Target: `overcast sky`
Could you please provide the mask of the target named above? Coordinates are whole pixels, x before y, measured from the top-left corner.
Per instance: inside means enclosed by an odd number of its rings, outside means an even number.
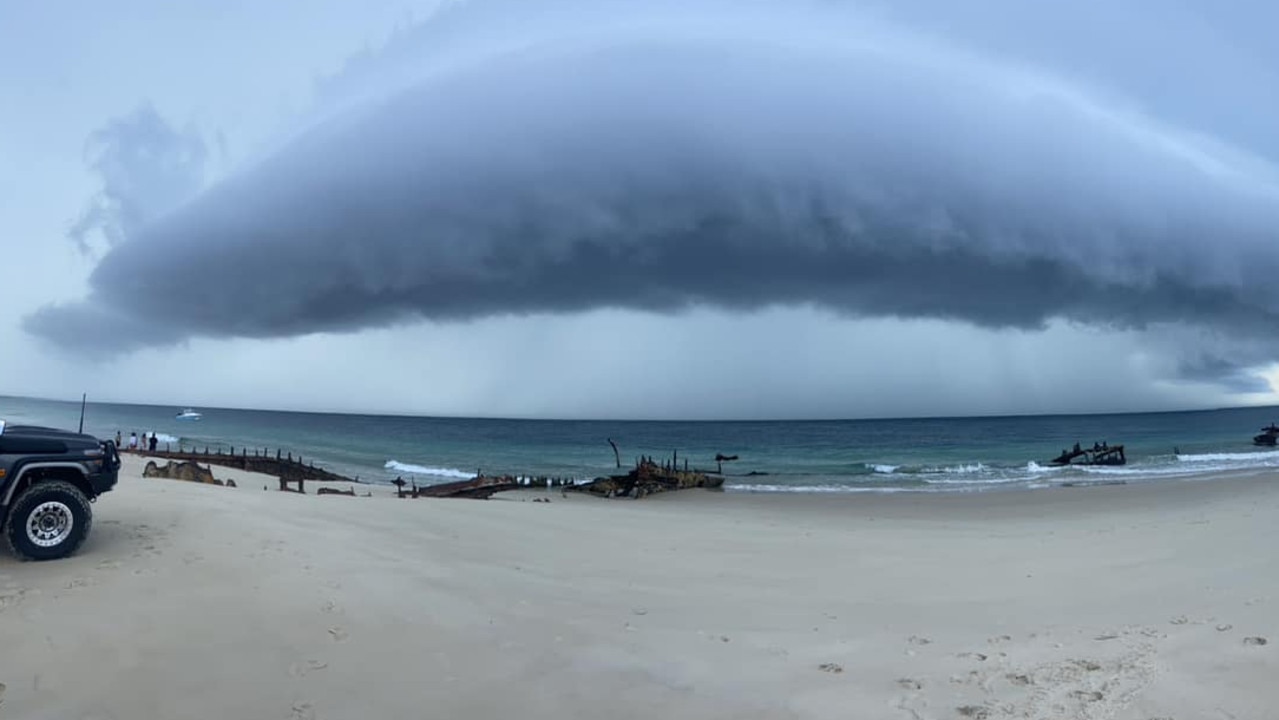
[[[245,3],[130,0],[108,4],[0,4],[0,394],[197,405],[482,416],[669,418],[814,418],[1152,410],[1277,402],[1279,306],[1279,52],[1265,29],[1279,27],[1279,7],[1267,2],[1018,0],[772,1],[472,0],[440,9],[430,0]]]

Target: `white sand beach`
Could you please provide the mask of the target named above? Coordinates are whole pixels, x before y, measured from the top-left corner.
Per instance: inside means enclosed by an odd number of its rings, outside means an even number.
[[[438,718],[967,718],[1266,719],[1279,711],[1279,476],[971,495],[744,496],[695,490],[629,502],[539,492],[488,501],[298,496],[261,488],[272,480],[214,467],[215,476],[237,478],[237,489],[142,478],[140,460],[128,457],[119,487],[96,503],[94,533],[76,557],[33,565],[0,555],[0,717],[25,719]]]

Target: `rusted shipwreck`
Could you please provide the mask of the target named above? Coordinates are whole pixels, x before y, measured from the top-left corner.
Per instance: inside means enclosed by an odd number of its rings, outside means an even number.
[[[1053,466],[1081,465],[1086,466],[1121,466],[1126,464],[1126,458],[1123,445],[1109,445],[1105,442],[1096,443],[1090,448],[1081,448],[1080,444],[1076,443],[1071,450],[1063,450],[1061,454],[1048,463]]]
[[[1253,437],[1253,443],[1258,446],[1275,447],[1279,438],[1279,427],[1272,422],[1268,426],[1261,428],[1261,433]]]
[[[239,454],[233,446],[227,453],[219,447],[212,451],[206,446],[201,453],[198,449],[181,447],[176,451],[168,450],[146,451],[138,453],[144,457],[221,466],[274,476],[287,483],[301,483],[305,481],[360,483],[359,478],[350,478],[303,461],[301,455],[296,456],[277,449],[273,455],[268,449],[256,449],[242,448]]]
[[[637,499],[651,494],[675,490],[696,488],[721,489],[724,481],[722,476],[699,470],[678,469],[674,461],[667,463],[659,463],[650,458],[643,458],[627,474],[596,478],[591,482],[567,487],[568,491],[583,492],[602,497],[611,498],[627,497]]]
[[[498,493],[524,489],[559,488],[564,492],[580,492],[604,498],[641,498],[655,493],[692,488],[720,489],[723,484],[723,476],[694,469],[678,469],[674,462],[660,463],[650,458],[641,458],[633,469],[625,474],[600,477],[588,482],[579,483],[567,478],[533,478],[510,476],[490,476],[478,475],[471,479],[426,486],[406,483],[397,479],[397,496],[413,498],[458,498],[487,499]]]
[[[629,472],[582,482],[569,478],[504,475],[490,476],[479,473],[471,479],[432,485],[421,485],[398,478],[393,483],[400,498],[455,498],[488,499],[498,493],[522,489],[555,488],[607,498],[641,498],[654,493],[693,488],[721,489],[724,481],[719,471],[722,462],[736,460],[737,456],[716,455],[717,468],[715,472],[691,469],[686,458],[680,470],[678,454],[673,454],[670,459],[659,462],[650,457],[641,457]],[[349,478],[304,462],[301,457],[279,451],[241,449],[237,454],[234,447],[228,451],[180,447],[176,452],[169,449],[144,453],[147,457],[165,459],[198,468],[199,462],[277,476],[280,490],[305,494],[305,482],[310,481],[360,483],[359,478]],[[354,489],[319,488],[316,493],[355,496]],[[619,467],[621,458],[616,446],[610,439]],[[166,469],[157,466],[152,472]]]
[[[397,487],[397,496],[401,498],[455,498],[488,499],[496,493],[519,489],[524,486],[519,478],[512,476],[502,476],[494,477],[478,475],[472,479],[425,486],[418,486],[414,481],[409,489],[405,489],[406,482],[399,478],[393,482]]]

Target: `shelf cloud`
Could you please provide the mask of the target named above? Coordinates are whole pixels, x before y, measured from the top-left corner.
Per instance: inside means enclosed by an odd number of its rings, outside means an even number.
[[[746,312],[780,306],[814,306],[854,317],[936,318],[993,328],[1039,328],[1056,319],[1127,329],[1186,324],[1266,346],[1279,323],[1279,177],[1259,126],[1211,133],[1212,118],[1159,113],[1121,93],[1124,77],[1104,86],[1056,70],[1048,58],[1023,59],[985,39],[941,32],[866,6],[786,2],[649,4],[639,7],[596,0],[536,4],[478,0],[449,6],[317,87],[315,114],[274,150],[112,244],[93,273],[87,298],[42,308],[25,319],[26,330],[60,345],[126,351],[198,338],[271,338],[348,331],[426,320],[451,321],[533,313],[579,313],[607,307],[669,314],[704,307]],[[1239,384],[1240,368],[1210,356],[1185,363],[1186,376],[1218,376]],[[103,141],[139,143],[137,134],[119,133]]]

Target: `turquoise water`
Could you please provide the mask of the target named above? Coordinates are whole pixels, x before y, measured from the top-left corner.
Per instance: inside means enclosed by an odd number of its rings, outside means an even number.
[[[1170,479],[1236,469],[1279,467],[1279,452],[1254,447],[1250,440],[1262,426],[1279,419],[1279,407],[1146,414],[880,420],[747,422],[538,421],[326,414],[199,408],[205,418],[197,423],[173,419],[182,408],[88,403],[84,429],[103,438],[135,431],[160,433],[161,441],[200,448],[280,448],[334,471],[381,483],[400,476],[425,484],[472,476],[477,471],[588,479],[614,470],[614,457],[607,438],[618,442],[624,466],[642,454],[668,458],[675,450],[694,467],[714,469],[716,453],[740,456],[738,461],[724,464],[728,490],[761,492],[916,491],[979,490],[1000,487],[1042,487],[1066,482]],[[75,428],[79,419],[79,404],[0,396],[0,420]],[[1089,446],[1099,441],[1125,445],[1129,463],[1121,468],[1059,469],[1046,467],[1046,461],[1076,442]]]

